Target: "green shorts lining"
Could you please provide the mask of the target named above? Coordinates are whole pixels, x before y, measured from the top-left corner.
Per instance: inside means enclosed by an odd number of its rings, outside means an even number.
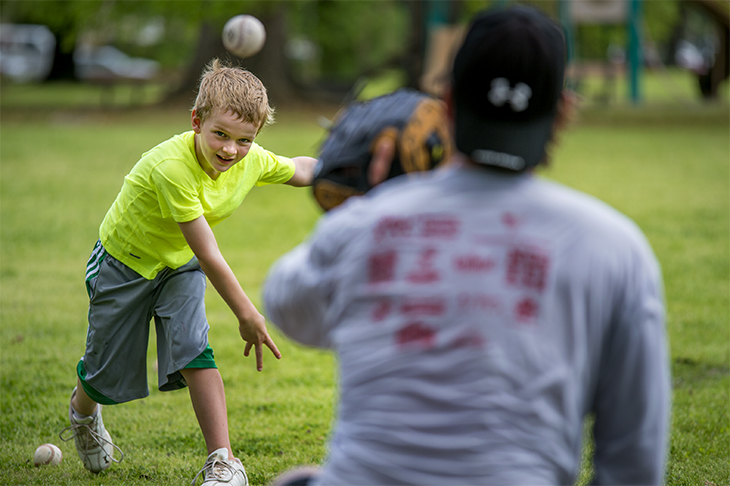
[[[184,369],[209,368],[213,368],[217,369],[212,348],[208,345],[204,351],[197,357],[192,360],[189,364],[184,367]]]
[[[115,405],[120,403],[105,396],[90,385],[85,380],[87,374],[83,359],[78,362],[77,369],[77,374],[84,390],[89,397],[96,402],[103,405]],[[218,369],[215,362],[213,349],[208,345],[204,351],[197,357],[192,360],[188,365],[183,368],[187,369],[194,369],[213,368]]]
[[[108,398],[99,392],[86,382],[85,379],[87,375],[83,360],[80,360],[77,366],[77,374],[84,390],[88,396],[90,398],[96,402],[103,405],[115,405],[119,403]]]

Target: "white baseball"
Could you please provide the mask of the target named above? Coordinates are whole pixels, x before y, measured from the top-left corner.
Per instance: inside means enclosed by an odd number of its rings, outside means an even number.
[[[57,465],[61,463],[62,459],[62,452],[55,444],[43,444],[37,448],[34,454],[34,463],[36,466],[49,465]]]
[[[226,49],[231,53],[241,58],[246,58],[254,55],[260,51],[264,45],[266,38],[266,32],[263,23],[255,17],[250,15],[237,15],[228,20],[224,26],[222,34],[223,43]]]

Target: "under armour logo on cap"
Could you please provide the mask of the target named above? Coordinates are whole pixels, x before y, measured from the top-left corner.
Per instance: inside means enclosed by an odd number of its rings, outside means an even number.
[[[492,80],[491,85],[491,89],[488,94],[488,99],[494,106],[502,107],[507,101],[514,112],[520,112],[527,109],[532,92],[531,88],[524,83],[520,82],[512,89],[508,80],[501,77]]]
[[[562,26],[537,7],[518,5],[488,9],[475,16],[454,59],[451,88],[454,120],[455,144],[459,151],[476,163],[520,172],[536,166],[545,159],[547,145],[551,140],[555,119],[564,85],[566,45]]]

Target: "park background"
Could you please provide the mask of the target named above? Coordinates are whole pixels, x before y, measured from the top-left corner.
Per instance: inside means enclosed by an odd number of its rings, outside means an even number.
[[[186,391],[160,393],[156,388],[154,335],[149,346],[150,398],[105,409],[106,426],[127,457],[98,477],[84,470],[71,443],[60,442],[58,432],[65,426],[75,364],[84,351],[87,301],[83,281],[85,262],[97,237],[98,226],[130,168],[144,151],[189,127],[189,113],[201,68],[217,55],[248,68],[266,82],[278,119],[256,141],[283,155],[316,155],[327,124],[346,100],[371,98],[402,86],[439,90],[439,67],[470,15],[483,7],[516,3],[504,1],[218,1],[3,0],[0,4],[0,344],[0,484],[59,485],[168,485],[189,482],[204,462],[205,448]],[[673,380],[673,419],[666,485],[730,485],[730,90],[727,79],[728,1],[666,0],[579,2],[610,10],[621,2],[622,12],[574,13],[575,2],[547,0],[531,2],[563,23],[572,48],[568,83],[583,97],[579,117],[554,150],[553,163],[539,174],[600,197],[635,220],[647,235],[664,269]],[[265,484],[291,466],[322,461],[336,403],[336,361],[332,353],[295,346],[268,324],[284,356],[280,362],[268,355],[261,373],[244,353],[233,315],[212,289],[206,296],[212,343],[226,385],[232,445],[246,466],[252,484]],[[220,245],[243,286],[260,309],[260,287],[271,263],[307,236],[321,214],[308,190],[278,186],[255,189],[232,218],[215,230]],[[220,34],[226,20],[244,12],[260,18],[267,28],[267,43],[259,54],[241,61],[223,51]],[[7,35],[18,25],[42,26],[53,35],[48,64],[33,64],[33,54]],[[66,460],[56,468],[33,468],[32,451],[45,441],[60,445]],[[590,482],[590,434],[586,434],[585,461],[578,484]],[[148,70],[133,76],[130,66],[144,66]]]

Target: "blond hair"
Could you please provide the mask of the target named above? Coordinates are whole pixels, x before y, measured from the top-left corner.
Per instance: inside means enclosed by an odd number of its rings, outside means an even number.
[[[244,69],[227,65],[217,58],[209,62],[201,76],[198,92],[193,109],[201,121],[205,121],[214,112],[224,113],[231,112],[236,115],[242,120],[251,123],[257,127],[257,132],[267,125],[273,123],[274,117],[274,111],[269,102],[266,88],[260,80],[250,72]]]

